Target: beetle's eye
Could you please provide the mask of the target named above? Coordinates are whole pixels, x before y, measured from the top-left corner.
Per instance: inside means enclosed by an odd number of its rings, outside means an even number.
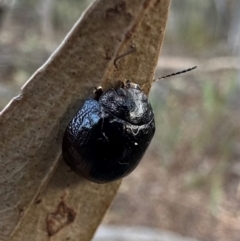
[[[119,96],[126,96],[126,91],[122,88],[118,88],[120,89],[116,89],[118,90],[116,91]]]
[[[131,86],[131,81],[130,80],[126,80],[126,82],[125,86],[128,88],[132,87]]]

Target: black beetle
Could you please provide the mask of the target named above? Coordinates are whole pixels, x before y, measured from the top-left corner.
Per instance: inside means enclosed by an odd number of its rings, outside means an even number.
[[[109,89],[103,93],[101,88],[96,89],[96,99],[87,99],[76,115],[69,124],[65,132],[62,145],[63,157],[66,163],[78,174],[93,182],[102,183],[110,182],[122,178],[134,170],[140,161],[151,141],[154,135],[155,130],[154,113],[146,95],[142,91],[138,85],[126,80],[119,89]]]
[[[155,129],[154,113],[146,95],[144,94],[139,85],[126,81],[117,89],[109,89],[103,93],[102,87],[95,90],[96,99],[87,99],[81,108],[71,121],[68,126],[63,137],[62,148],[63,157],[66,163],[78,174],[93,182],[102,183],[110,182],[124,177],[134,170],[140,161],[151,141],[154,135]],[[196,68],[195,67],[161,77],[154,81],[169,77],[190,71]]]

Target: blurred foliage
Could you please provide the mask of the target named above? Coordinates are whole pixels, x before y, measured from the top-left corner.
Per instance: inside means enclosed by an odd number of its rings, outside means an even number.
[[[234,143],[238,142],[240,132],[238,124],[232,117],[237,115],[235,110],[229,104],[229,99],[236,85],[237,74],[226,82],[225,77],[215,80],[209,76],[194,82],[182,77],[176,78],[166,83],[159,83],[155,84],[151,98],[151,102],[155,112],[157,127],[156,137],[152,148],[156,150],[162,165],[169,169],[171,173],[176,166],[176,172],[185,172],[186,176],[186,182],[185,184],[187,188],[202,189],[209,193],[210,208],[214,211],[217,206],[221,201],[221,196],[224,178],[231,165],[235,160],[233,157],[239,156],[238,151],[234,150]],[[190,84],[195,86],[198,91],[192,95],[184,88]],[[168,94],[163,98],[159,98],[160,94],[158,94],[159,89],[168,88]],[[176,81],[179,85],[179,81],[183,83],[183,89],[173,85]],[[204,169],[203,165],[207,166]],[[155,85],[161,85],[160,87]]]
[[[68,30],[70,25],[71,27],[75,21],[73,19],[77,20],[79,17],[81,12],[83,12],[92,1],[87,0],[83,1],[75,0],[69,1],[59,0],[61,1],[57,1],[56,7],[53,16],[53,20],[55,28],[55,30],[62,31],[62,29],[64,29]]]

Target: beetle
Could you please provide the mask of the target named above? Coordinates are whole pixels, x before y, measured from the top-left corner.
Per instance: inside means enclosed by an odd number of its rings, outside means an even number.
[[[117,89],[112,88],[105,91],[100,87],[95,89],[95,98],[91,98],[87,99],[67,127],[63,137],[62,148],[63,157],[67,165],[77,174],[93,182],[100,183],[107,183],[124,177],[134,170],[139,163],[148,147],[155,133],[155,127],[154,114],[150,103],[147,97],[143,92],[139,85],[125,80]],[[162,77],[157,80],[186,72],[197,67],[185,70]]]

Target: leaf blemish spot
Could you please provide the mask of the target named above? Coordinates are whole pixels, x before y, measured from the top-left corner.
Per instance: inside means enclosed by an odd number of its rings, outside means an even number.
[[[58,205],[58,206],[55,212],[51,213],[49,213],[46,219],[47,229],[48,235],[51,236],[52,236],[61,230],[61,229],[70,224],[75,220],[76,215],[76,211],[72,208],[67,205],[63,197],[62,199]]]
[[[41,203],[42,202],[42,198],[41,200],[40,198],[36,200],[35,204],[37,205]]]
[[[106,18],[109,18],[114,17],[119,14],[126,13],[126,5],[125,1],[123,1],[117,4],[112,8],[108,8],[106,11]]]

